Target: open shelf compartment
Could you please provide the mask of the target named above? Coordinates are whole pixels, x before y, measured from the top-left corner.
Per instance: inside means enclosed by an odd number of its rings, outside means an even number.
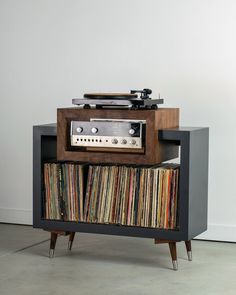
[[[151,228],[132,226],[78,222],[65,221],[47,220],[42,218],[42,212],[43,208],[42,203],[42,171],[44,162],[57,159],[57,128],[56,124],[34,126],[33,131],[33,227],[40,228],[51,231],[56,230],[93,233],[139,237],[178,241],[183,240],[190,240],[207,229],[207,208],[208,176],[208,128],[201,128],[183,127],[160,130],[158,136],[159,140],[171,144],[180,146],[180,168],[179,191],[179,230],[169,230],[157,228]]]

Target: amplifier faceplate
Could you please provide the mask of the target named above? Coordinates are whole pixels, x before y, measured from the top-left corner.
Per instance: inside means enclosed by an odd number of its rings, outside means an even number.
[[[71,121],[71,146],[84,147],[118,148],[133,149],[141,149],[143,146],[143,140],[145,136],[145,127],[146,121],[129,120],[97,119],[91,119],[91,121]]]

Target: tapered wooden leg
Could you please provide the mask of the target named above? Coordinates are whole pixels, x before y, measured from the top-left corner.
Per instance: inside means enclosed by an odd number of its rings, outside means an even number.
[[[178,270],[177,256],[176,243],[177,242],[172,242],[174,241],[170,242],[169,241],[169,245],[170,253],[172,258],[173,268],[174,270]]]
[[[189,262],[190,261],[192,261],[192,251],[191,244],[191,240],[187,241],[185,241],[186,248],[188,257]]]
[[[58,235],[58,233],[52,232],[51,233],[50,247],[49,252],[49,257],[52,258],[54,257],[55,248]]]
[[[71,232],[69,235],[68,248],[68,250],[71,250],[72,248],[73,243],[75,235],[75,232]]]
[[[156,239],[154,240],[155,244],[159,244],[168,243],[169,245],[170,253],[172,258],[173,268],[174,270],[178,270],[177,255],[176,245],[176,241],[166,240],[162,240]]]

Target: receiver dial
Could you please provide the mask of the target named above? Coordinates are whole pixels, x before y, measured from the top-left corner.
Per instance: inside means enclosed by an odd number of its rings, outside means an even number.
[[[91,131],[94,135],[95,134],[98,132],[98,128],[94,127],[91,129]]]

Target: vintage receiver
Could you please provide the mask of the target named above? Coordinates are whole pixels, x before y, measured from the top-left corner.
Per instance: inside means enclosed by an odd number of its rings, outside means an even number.
[[[115,148],[132,149],[142,149],[145,143],[145,129],[146,121],[129,120],[107,119],[95,119],[91,118],[89,122],[83,121],[71,121],[71,135],[70,133],[71,146],[80,147],[91,147],[100,148],[98,147],[117,149]]]
[[[179,109],[175,108],[141,109],[115,109],[91,108],[85,109],[78,107],[72,108],[63,108],[57,110],[57,159],[60,161],[74,161],[94,163],[107,163],[148,165],[155,164],[178,157],[178,146],[167,142],[163,142],[158,139],[158,131],[162,129],[179,127]]]

